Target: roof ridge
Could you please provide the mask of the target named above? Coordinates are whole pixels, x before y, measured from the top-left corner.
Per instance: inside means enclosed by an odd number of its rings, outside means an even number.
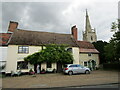
[[[59,33],[53,32],[49,32],[41,31],[37,31],[29,30],[17,29],[17,30],[29,32],[33,32],[46,33],[56,34],[67,35],[72,35],[70,34]]]

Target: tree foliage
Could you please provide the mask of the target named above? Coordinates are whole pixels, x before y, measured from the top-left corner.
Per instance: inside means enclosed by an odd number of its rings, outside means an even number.
[[[108,61],[106,62],[111,62],[115,60],[115,51],[114,44],[115,43],[111,42],[109,44],[104,47],[105,53],[105,59]]]
[[[111,38],[110,42],[105,48],[105,52],[106,58],[112,59],[114,59],[109,61],[116,61],[117,59],[117,62],[120,58],[120,19],[118,19],[117,22],[113,22],[111,27],[112,31],[116,32],[114,33],[112,38]]]
[[[54,62],[67,63],[71,63],[73,61],[73,57],[71,52],[69,52],[66,50],[67,46],[68,45],[63,45],[49,44],[51,45],[47,45],[46,44],[45,49],[42,50],[33,54],[28,56],[24,58],[24,60],[30,62],[32,64],[36,64],[44,62],[49,62],[53,63]]]
[[[106,57],[105,56],[104,52],[105,52],[104,48],[108,43],[104,41],[100,40],[101,41],[93,42],[93,44],[95,47],[100,53],[99,55],[100,59],[100,64],[102,64],[106,62],[108,60],[104,58]]]
[[[109,43],[101,41],[98,41],[93,43],[96,49],[100,52],[99,57],[100,55],[100,63],[103,64],[101,63],[111,62],[118,61],[120,58],[120,19],[118,19],[117,22],[112,22],[111,29],[112,33],[114,31],[115,32],[112,37],[110,41],[109,42]]]

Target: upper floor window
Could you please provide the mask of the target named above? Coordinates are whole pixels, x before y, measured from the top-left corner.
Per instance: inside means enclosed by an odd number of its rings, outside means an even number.
[[[72,53],[72,48],[67,48],[67,51]]]
[[[88,53],[88,56],[92,56],[92,53]]]
[[[29,47],[27,46],[18,46],[18,53],[29,53]]]

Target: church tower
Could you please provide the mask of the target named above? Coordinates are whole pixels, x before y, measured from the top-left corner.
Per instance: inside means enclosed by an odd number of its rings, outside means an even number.
[[[92,42],[96,42],[97,41],[96,30],[91,28],[91,26],[88,14],[88,13],[86,8],[86,20],[85,31],[83,33],[83,41],[88,41],[92,43]]]

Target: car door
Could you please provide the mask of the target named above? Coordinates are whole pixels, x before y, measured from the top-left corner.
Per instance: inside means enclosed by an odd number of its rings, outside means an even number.
[[[84,67],[80,65],[77,65],[79,73],[84,73]]]
[[[77,73],[78,71],[78,69],[76,65],[72,65],[68,67],[72,70],[70,71],[73,71],[73,73]]]

